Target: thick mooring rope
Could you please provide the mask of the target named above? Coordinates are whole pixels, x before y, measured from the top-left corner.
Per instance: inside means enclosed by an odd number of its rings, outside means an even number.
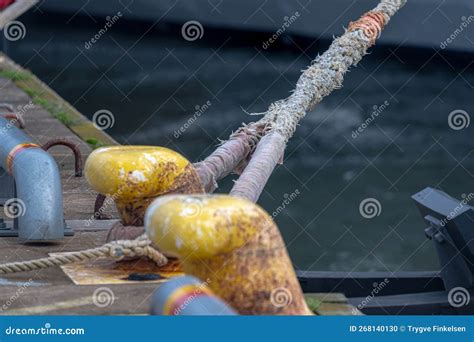
[[[351,66],[357,65],[380,35],[382,30],[396,12],[405,4],[407,0],[383,0],[376,8],[365,14],[358,21],[350,23],[348,30],[340,37],[334,40],[329,49],[322,55],[317,57],[298,79],[295,89],[288,98],[272,103],[262,119],[257,124],[268,126],[268,132],[260,141],[249,163],[235,184],[230,194],[248,199],[256,202],[275,167],[282,158],[287,142],[293,135],[301,119],[327,96],[337,89],[341,88],[345,75]]]
[[[167,265],[168,259],[164,255],[151,246],[151,242],[145,234],[134,240],[125,240],[115,241],[96,248],[73,252],[65,252],[49,257],[26,261],[9,263],[0,265],[0,274],[23,272],[47,268],[54,266],[60,266],[68,264],[103,258],[111,258],[119,260],[127,258],[146,257],[155,262],[159,266]]]
[[[301,77],[293,94],[287,99],[278,101],[271,105],[261,120],[247,124],[231,135],[230,139],[224,142],[207,158],[195,166],[207,191],[212,192],[217,186],[217,181],[225,177],[233,171],[238,171],[246,164],[254,150],[258,141],[271,132],[270,128],[283,134],[285,142],[291,137],[299,121],[317,103],[334,90],[342,86],[343,75],[347,70],[349,66],[357,64],[380,35],[383,28],[395,13],[406,4],[406,0],[382,0],[377,7],[355,22],[351,22],[346,33],[335,41],[329,50],[324,55],[317,58]],[[281,155],[275,159],[281,159]]]
[[[231,135],[230,139],[224,142],[209,156],[204,160],[194,164],[195,167],[206,192],[211,193],[218,187],[217,181],[234,171],[240,174],[239,169],[243,169],[245,166],[246,157],[250,155],[253,151],[261,138],[265,134],[266,126],[255,123],[245,124]]]

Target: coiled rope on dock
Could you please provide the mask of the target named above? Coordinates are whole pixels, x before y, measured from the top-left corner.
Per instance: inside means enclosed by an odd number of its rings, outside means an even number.
[[[129,258],[146,257],[155,262],[158,266],[162,266],[168,263],[167,257],[152,247],[151,242],[144,233],[143,235],[134,240],[123,240],[111,242],[98,247],[80,251],[58,253],[50,257],[42,258],[33,260],[9,263],[0,265],[0,274],[6,274],[30,271],[80,262],[105,258],[112,258],[118,260]]]

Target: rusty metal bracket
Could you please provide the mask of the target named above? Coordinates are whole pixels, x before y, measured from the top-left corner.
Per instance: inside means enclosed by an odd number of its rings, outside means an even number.
[[[14,107],[11,105],[7,103],[0,103],[0,108],[6,109],[9,113],[0,114],[5,118],[11,122],[13,122],[12,121],[17,124],[19,128],[24,129],[25,127],[25,122],[23,118],[15,112]]]
[[[74,153],[75,159],[75,176],[78,177],[82,177],[83,163],[83,159],[82,154],[77,144],[74,143],[64,138],[58,138],[50,140],[42,146],[43,150],[48,151],[51,147],[60,145],[63,146],[67,147]]]
[[[3,117],[11,122],[13,122],[17,124],[20,129],[24,129],[26,126],[24,119],[19,115],[15,113],[9,113],[5,114],[2,114]]]
[[[0,103],[0,108],[3,108],[7,110],[7,111],[14,112],[14,108],[11,104],[7,103]]]

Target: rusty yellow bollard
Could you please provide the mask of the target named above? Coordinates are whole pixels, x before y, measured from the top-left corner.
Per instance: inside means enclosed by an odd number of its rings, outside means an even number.
[[[146,231],[151,241],[164,253],[178,257],[182,262],[185,272],[207,281],[208,285],[215,294],[227,302],[241,314],[282,315],[305,315],[310,313],[279,230],[269,215],[257,205],[247,200],[224,195],[168,195],[155,200],[148,208],[145,220]]]
[[[115,146],[100,148],[92,152],[86,161],[85,170],[85,176],[91,187],[100,193],[113,198],[122,220],[122,224],[126,226],[143,226],[143,219],[146,208],[158,196],[169,193],[200,193],[204,192],[201,182],[192,164],[185,158],[178,153],[166,148],[150,146]]]

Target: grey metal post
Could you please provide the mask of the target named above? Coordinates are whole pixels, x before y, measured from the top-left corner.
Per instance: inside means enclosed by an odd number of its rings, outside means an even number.
[[[18,237],[27,242],[53,241],[64,237],[64,224],[62,192],[58,167],[53,157],[38,146],[38,148],[31,148],[17,149],[23,144],[31,144],[32,140],[7,120],[0,118],[0,166],[5,170],[9,170],[15,180],[17,197],[22,211],[18,216]],[[13,162],[9,164],[7,160],[16,148],[18,152],[14,156]]]
[[[238,314],[223,301],[209,292],[205,283],[194,277],[190,276],[174,277],[161,285],[155,292],[152,298],[151,311],[151,315],[170,315],[179,316],[183,315],[187,316],[202,315],[234,315]]]

